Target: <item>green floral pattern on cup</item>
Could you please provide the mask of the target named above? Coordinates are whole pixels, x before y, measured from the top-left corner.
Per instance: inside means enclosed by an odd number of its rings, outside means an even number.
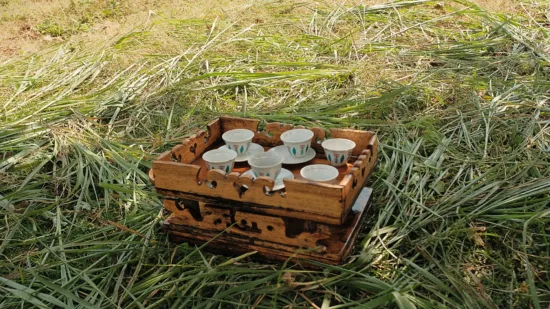
[[[325,151],[326,157],[329,162],[333,165],[336,166],[340,166],[345,164],[350,156],[348,152],[343,152],[337,153],[339,152],[333,152]]]
[[[301,145],[299,151],[298,148],[294,147],[287,146],[287,148],[290,154],[294,156],[296,156],[299,152],[302,157],[303,155],[307,153],[309,149],[309,145]]]
[[[237,144],[227,145],[228,149],[232,149],[240,155],[245,153],[248,151],[250,144],[251,143],[247,143],[246,146],[242,144]]]
[[[208,170],[213,170],[215,169],[223,171],[226,173],[228,173],[230,172],[232,168],[231,164],[221,165],[210,165],[209,163],[208,168]]]

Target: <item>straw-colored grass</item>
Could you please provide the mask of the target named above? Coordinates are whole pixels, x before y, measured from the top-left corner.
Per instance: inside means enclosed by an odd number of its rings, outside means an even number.
[[[395,308],[548,308],[550,304],[550,219],[550,127],[549,4],[522,0],[515,15],[496,14],[468,1],[412,1],[375,5],[280,1],[249,2],[222,16],[186,17],[153,15],[139,27],[106,40],[87,43],[76,40],[28,56],[1,58],[0,72],[0,257],[0,308],[112,308]],[[146,175],[155,155],[175,145],[221,113],[301,124],[377,130],[381,140],[380,161],[373,178],[375,215],[369,218],[348,263],[338,267],[321,265],[318,271],[291,264],[264,264],[250,261],[247,255],[235,259],[210,254],[190,245],[172,245],[159,227],[166,214]]]

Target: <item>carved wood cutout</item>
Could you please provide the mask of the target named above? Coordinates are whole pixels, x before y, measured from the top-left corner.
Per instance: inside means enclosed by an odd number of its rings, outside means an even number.
[[[182,144],[175,146],[172,150],[172,158],[177,162],[187,164],[191,163],[202,155],[204,152],[221,138],[220,120],[216,120],[207,125],[207,130],[200,131],[185,140]]]

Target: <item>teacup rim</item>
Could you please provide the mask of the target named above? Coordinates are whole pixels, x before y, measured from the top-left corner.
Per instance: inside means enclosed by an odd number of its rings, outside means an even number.
[[[332,139],[328,139],[322,142],[321,146],[325,149],[329,150],[330,151],[348,151],[353,149],[356,147],[356,143],[353,141],[349,139],[341,138],[330,138]],[[336,149],[328,147],[327,148],[327,143],[331,141],[333,142],[336,141],[342,141],[351,143],[350,147],[341,149]]]
[[[338,169],[333,166],[324,164],[311,164],[313,165],[308,165],[304,167],[300,170],[300,175],[307,180],[311,181],[315,181],[322,182],[331,181],[337,178],[339,174],[339,173]],[[335,174],[332,178],[322,179],[312,179],[305,176],[304,173],[311,169],[315,169],[313,168],[320,168],[333,172],[335,172]]]
[[[235,160],[238,155],[237,154],[234,150],[223,148],[219,148],[217,149],[209,150],[202,155],[202,159],[207,162],[214,163],[222,163],[229,162]],[[208,160],[208,159],[204,157],[209,154],[216,153],[222,153],[220,152],[230,153],[232,154],[231,158],[222,161],[218,160]]]
[[[227,131],[222,134],[222,138],[224,141],[228,141],[234,143],[241,143],[246,142],[254,138],[254,132],[250,130],[246,129],[238,128],[239,129],[234,129]],[[241,140],[236,140],[228,138],[228,134],[236,132],[237,131],[239,131],[248,133],[251,136]]]
[[[266,152],[262,152],[264,153],[258,153],[254,154],[247,160],[248,164],[252,167],[259,168],[267,168],[274,167],[278,165],[282,165],[283,161],[284,161],[284,157],[276,153]],[[273,164],[269,165],[255,165],[250,162],[255,158],[260,157],[262,156],[273,157],[279,158],[278,163]]]
[[[312,139],[314,135],[314,132],[311,130],[303,128],[296,128],[298,129],[293,129],[286,131],[281,134],[280,138],[283,142],[284,143],[302,143]],[[295,132],[297,131],[306,132],[308,133],[308,137],[301,140],[294,141],[290,141],[286,140],[285,142],[285,136],[289,135],[289,134],[294,131]]]

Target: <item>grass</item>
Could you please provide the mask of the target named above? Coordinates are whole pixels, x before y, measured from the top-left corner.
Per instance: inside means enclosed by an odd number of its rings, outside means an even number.
[[[66,44],[30,56],[6,59],[0,65],[0,237],[0,308],[78,308],[103,307],[146,308],[351,308],[548,308],[550,304],[550,228],[549,112],[550,82],[548,16],[550,8],[546,3],[520,2],[526,13],[510,16],[487,11],[472,2],[458,0],[445,2],[407,1],[371,6],[290,1],[249,3],[231,15],[201,19],[156,17],[131,32],[98,44]],[[349,262],[341,266],[320,265],[320,270],[307,270],[299,264],[265,264],[251,261],[247,255],[236,258],[213,255],[187,244],[171,245],[159,227],[166,214],[146,175],[155,156],[173,146],[221,113],[309,125],[348,127],[376,130],[381,140],[379,164],[373,178],[376,216],[370,217]]]

